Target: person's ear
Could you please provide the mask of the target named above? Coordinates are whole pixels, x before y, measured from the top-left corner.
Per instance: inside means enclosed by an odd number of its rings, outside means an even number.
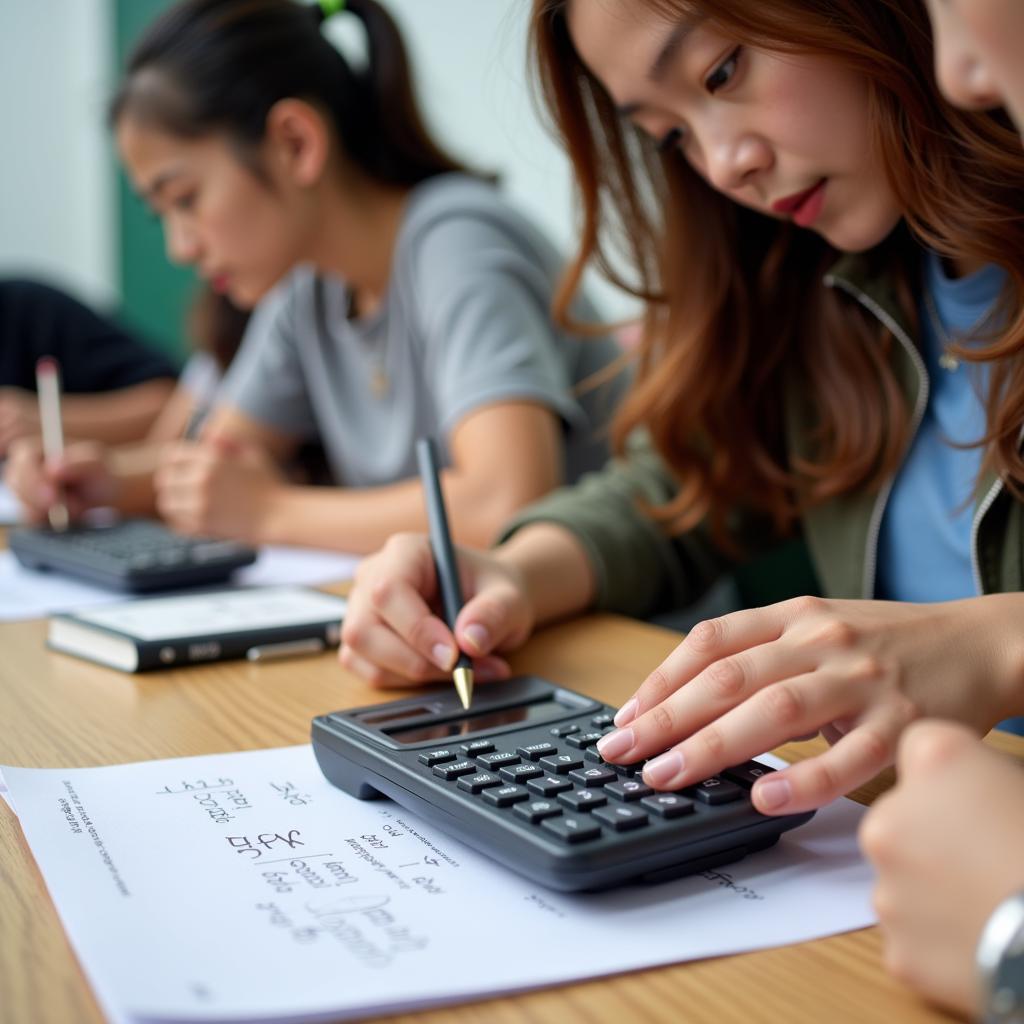
[[[301,188],[307,188],[316,184],[322,176],[328,160],[330,141],[330,134],[324,118],[312,105],[299,99],[289,98],[276,102],[267,115],[264,143],[264,153],[274,176],[280,176]]]

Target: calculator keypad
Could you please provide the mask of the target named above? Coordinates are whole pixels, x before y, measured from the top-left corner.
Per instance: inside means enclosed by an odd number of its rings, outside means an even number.
[[[581,816],[561,816],[546,819],[541,822],[541,827],[566,843],[577,843],[599,838],[601,834],[601,827],[593,821]]]
[[[562,775],[582,767],[584,762],[582,756],[570,753],[561,753],[540,759],[540,765],[549,771]]]
[[[438,764],[433,767],[433,773],[447,781],[459,778],[461,776],[472,774],[478,771],[478,766],[471,761],[461,761],[453,764]]]
[[[514,809],[516,814],[534,824],[539,822],[546,818],[561,815],[562,809],[555,802],[550,800],[539,799],[517,804]]]
[[[648,822],[648,816],[644,811],[629,805],[617,804],[595,809],[592,813],[593,817],[617,831],[627,831],[646,826]]]
[[[511,749],[516,737],[508,737],[505,749],[497,749],[491,741],[479,740],[420,753],[417,760],[440,781],[454,783],[454,788],[489,807],[526,827],[537,828],[563,844],[579,844],[641,830],[688,829],[687,820],[720,813],[717,808],[748,799],[753,782],[774,770],[751,760],[678,792],[655,791],[642,780],[644,762],[622,765],[604,761],[595,744],[613,726],[611,713],[592,716],[587,724],[567,723],[545,730],[550,740],[531,739]]]
[[[546,775],[541,778],[534,779],[527,783],[529,789],[545,797],[553,797],[560,793],[573,788],[573,784],[569,779]]]

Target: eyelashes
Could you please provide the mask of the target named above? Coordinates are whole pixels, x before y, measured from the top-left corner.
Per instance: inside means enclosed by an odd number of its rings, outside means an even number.
[[[705,81],[705,89],[712,94],[727,86],[737,72],[739,59],[743,47],[737,46],[730,53],[710,74]]]

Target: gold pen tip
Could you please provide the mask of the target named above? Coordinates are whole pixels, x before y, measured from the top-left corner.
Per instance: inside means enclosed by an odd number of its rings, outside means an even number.
[[[469,709],[471,703],[474,678],[472,669],[462,667],[454,668],[453,675],[454,683],[464,709]]]

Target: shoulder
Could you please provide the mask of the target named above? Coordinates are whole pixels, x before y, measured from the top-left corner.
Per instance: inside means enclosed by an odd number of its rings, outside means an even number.
[[[396,260],[398,266],[417,275],[442,276],[472,272],[515,258],[546,269],[557,265],[557,254],[541,230],[503,197],[496,186],[463,174],[449,174],[432,179],[413,190],[399,239]]]

